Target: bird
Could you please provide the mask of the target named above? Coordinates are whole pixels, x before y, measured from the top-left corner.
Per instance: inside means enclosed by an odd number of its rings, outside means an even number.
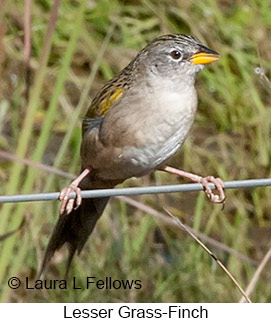
[[[198,102],[195,86],[195,78],[205,65],[219,60],[220,56],[217,52],[203,45],[201,41],[195,37],[183,34],[166,34],[156,38],[146,45],[126,67],[122,70],[99,91],[92,101],[82,122],[81,165],[81,173],[70,185],[61,190],[59,197],[61,202],[58,220],[51,235],[38,275],[42,274],[56,251],[66,244],[69,251],[66,269],[66,277],[75,253],[80,254],[110,198],[105,197],[88,199],[82,199],[81,190],[92,189],[113,188],[117,185],[132,177],[141,177],[153,171],[159,170],[180,176],[197,183],[201,183],[208,198],[215,203],[224,203],[225,198],[223,180],[211,176],[203,177],[166,165],[167,161],[180,149],[192,126],[196,113]],[[207,183],[214,183],[218,194],[214,194]],[[69,198],[70,192],[75,192],[75,198]]]

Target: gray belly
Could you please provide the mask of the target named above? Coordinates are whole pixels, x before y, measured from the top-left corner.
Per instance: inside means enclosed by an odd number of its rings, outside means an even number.
[[[180,122],[173,125],[165,123],[158,125],[139,135],[145,135],[147,144],[144,146],[138,147],[134,145],[124,148],[121,154],[114,156],[114,167],[109,169],[104,169],[99,172],[100,177],[108,179],[124,179],[132,177],[139,177],[144,175],[164,164],[170,157],[172,157],[181,146],[187,135],[193,123],[193,116],[183,118]]]
[[[141,176],[149,171],[158,167],[166,162],[169,158],[173,156],[176,152],[182,145],[191,127],[193,120],[184,120],[181,124],[178,129],[170,131],[172,133],[155,133],[155,131],[152,133],[153,137],[153,142],[143,148],[130,147],[126,149],[124,155],[126,160],[129,161],[129,165],[130,171],[134,171],[134,176]]]
[[[153,105],[153,95],[146,96],[143,103],[135,102],[129,106],[130,112],[124,114],[120,108],[110,115],[110,110],[103,125],[105,130],[106,122],[110,120],[110,126],[114,125],[110,133],[116,144],[114,151],[110,150],[110,154],[106,159],[111,161],[107,166],[99,167],[99,176],[105,179],[124,179],[135,176],[138,177],[144,175],[157,168],[168,160],[182,145],[193,123],[197,105],[197,98],[195,90],[192,86],[184,91],[173,92],[166,89],[159,94],[159,102]],[[105,136],[105,142],[109,142],[106,138],[107,133],[105,132],[99,135]],[[141,125],[137,124],[139,116]],[[123,108],[125,102],[121,103]]]

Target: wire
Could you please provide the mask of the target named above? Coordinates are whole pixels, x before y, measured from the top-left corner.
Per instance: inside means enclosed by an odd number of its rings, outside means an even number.
[[[202,184],[179,184],[177,185],[172,185],[154,186],[142,187],[122,188],[108,189],[86,190],[81,192],[82,198],[96,198],[101,197],[124,196],[130,195],[151,194],[171,193],[193,191],[198,191],[203,190]],[[55,192],[51,193],[44,193],[34,194],[18,195],[0,196],[0,203],[12,203],[21,202],[42,201],[57,200],[59,196],[59,192]],[[224,188],[227,189],[250,188],[254,187],[271,186],[271,178],[267,178],[261,179],[240,180],[224,182]],[[75,198],[76,196],[74,192],[69,195],[70,198]],[[211,189],[215,189],[215,185],[210,183],[209,185]]]

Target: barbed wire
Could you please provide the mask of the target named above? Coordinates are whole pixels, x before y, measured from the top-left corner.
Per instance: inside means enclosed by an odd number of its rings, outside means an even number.
[[[178,184],[176,185],[165,185],[157,186],[139,187],[123,188],[105,189],[85,190],[81,192],[82,198],[93,198],[104,197],[123,196],[134,195],[151,194],[172,193],[194,191],[198,191],[203,190],[202,184]],[[0,203],[11,203],[24,202],[41,201],[58,200],[60,192],[53,192],[51,193],[39,193],[35,194],[15,195],[0,196]],[[266,186],[271,186],[271,178],[264,178],[262,179],[256,179],[242,180],[230,181],[224,182],[224,188],[229,189],[250,188]],[[73,191],[69,196],[71,198],[77,197]],[[209,186],[211,189],[215,189],[214,184],[210,183]]]

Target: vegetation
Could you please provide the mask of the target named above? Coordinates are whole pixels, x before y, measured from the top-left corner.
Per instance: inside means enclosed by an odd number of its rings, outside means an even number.
[[[171,165],[202,175],[215,175],[227,180],[270,177],[271,141],[270,69],[271,51],[270,33],[271,27],[271,4],[267,1],[252,0],[248,1],[212,0],[201,1],[145,0],[54,1],[55,6],[52,10],[53,1],[31,1],[31,55],[28,67],[24,41],[24,1],[0,1],[0,150],[15,154],[15,160],[1,158],[0,174],[0,195],[58,191],[71,180],[24,163],[20,158],[50,166],[74,175],[80,171],[80,121],[91,99],[103,84],[123,68],[148,41],[163,33],[190,33],[221,54],[220,61],[204,69],[198,77],[199,109],[194,126],[182,149],[172,160]],[[33,283],[35,275],[54,225],[57,221],[59,202],[5,204],[0,207],[0,235],[16,229],[25,218],[22,229],[0,243],[0,300],[8,302],[237,302],[241,297],[240,293],[221,269],[192,239],[179,229],[167,225],[148,213],[115,198],[109,205],[80,256],[75,258],[70,275],[83,285],[88,275],[102,279],[110,277],[115,280],[142,280],[142,289],[74,289],[30,290],[25,289],[25,276]],[[270,248],[271,220],[270,188],[228,190],[225,208],[210,203],[202,192],[133,197],[133,199],[161,212],[166,208],[188,225],[236,250],[259,263]],[[244,289],[248,285],[257,267],[253,262],[246,261],[213,245],[210,247],[231,272]],[[271,291],[269,284],[271,275],[270,260],[258,279],[250,299],[255,302],[271,302]],[[141,186],[180,183],[180,178],[158,172],[141,179],[130,179],[123,186]],[[62,279],[65,269],[66,251],[64,247],[55,256],[46,274],[46,279]],[[22,286],[17,290],[8,289],[7,280],[14,276],[21,278]],[[31,72],[29,99],[27,87],[29,70]],[[53,12],[59,14],[54,19]]]

